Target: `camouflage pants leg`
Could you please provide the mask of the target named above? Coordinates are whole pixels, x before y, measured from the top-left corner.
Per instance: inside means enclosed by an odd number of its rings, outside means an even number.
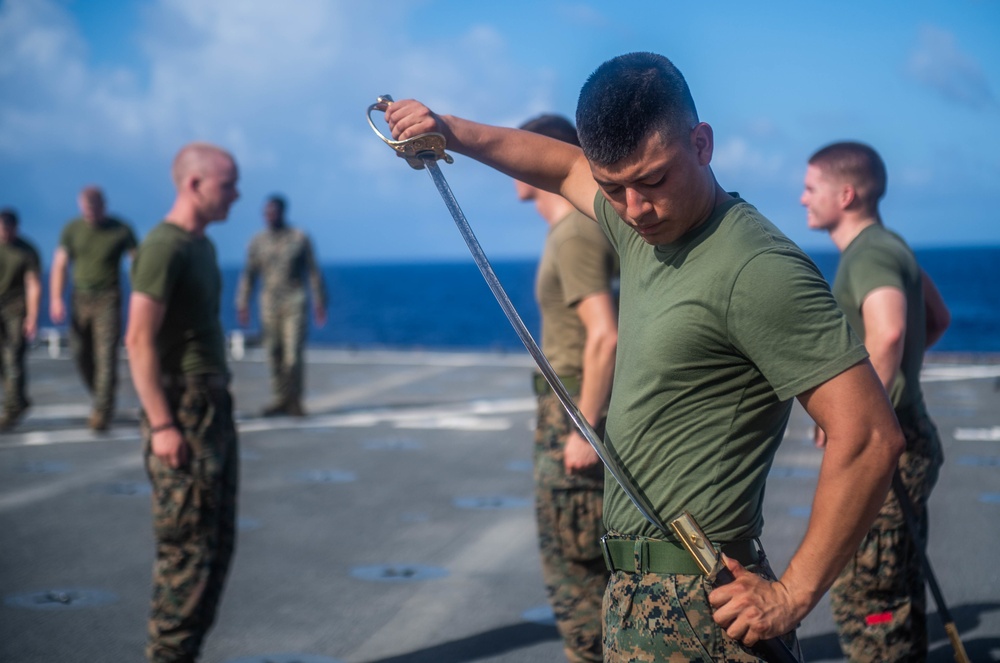
[[[926,661],[928,649],[926,591],[924,574],[918,551],[926,548],[928,524],[927,501],[937,478],[943,458],[936,429],[930,419],[923,415],[910,424],[905,417],[900,419],[908,447],[899,461],[899,472],[918,518],[918,533],[910,532],[906,526],[896,496],[890,492],[872,527],[852,559],[835,582],[829,593],[841,647],[852,663],[895,661]]]
[[[168,391],[172,411],[190,447],[191,459],[187,467],[173,470],[150,453],[149,422],[143,414],[141,426],[146,446],[146,466],[153,488],[153,521],[156,544],[151,610],[146,654],[151,663],[186,662],[196,660],[204,638],[213,623],[235,547],[236,504],[238,481],[238,442],[232,415],[232,400],[227,389],[209,389],[201,384]]]
[[[117,289],[96,292],[74,292],[72,298],[72,311],[70,331],[70,342],[80,375],[87,387],[93,393],[93,410],[106,417],[112,416],[115,405],[115,394],[117,382],[118,352],[121,333],[121,295]]]
[[[278,301],[274,298],[262,305],[262,321],[265,350],[270,367],[272,390],[276,403],[282,405],[301,402],[304,379],[304,349],[307,327],[307,313],[304,299],[290,296],[289,300]]]
[[[728,636],[713,620],[708,598],[711,588],[703,575],[638,574],[616,571],[611,577],[604,599],[605,632],[604,649],[606,663],[714,662],[755,663],[762,660],[750,650]],[[771,581],[775,578],[766,560],[762,558],[761,563],[747,568]],[[797,639],[793,631],[782,638],[801,661]]]
[[[602,662],[602,598],[609,574],[605,565],[599,539],[603,534],[603,468],[598,467],[588,476],[566,476],[563,464],[563,448],[571,425],[556,396],[551,393],[539,397],[538,418],[535,442],[536,519],[543,574],[548,596],[564,646],[565,655],[570,663]]]
[[[26,343],[23,328],[26,312],[23,299],[0,304],[0,368],[2,366],[4,390],[4,414],[12,416],[18,414],[29,405],[26,390],[26,376],[25,365]]]

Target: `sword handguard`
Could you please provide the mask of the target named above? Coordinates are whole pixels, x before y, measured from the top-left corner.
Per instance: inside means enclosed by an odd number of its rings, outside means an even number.
[[[435,132],[430,132],[399,141],[390,139],[381,133],[372,121],[371,112],[375,110],[384,112],[393,101],[390,95],[386,94],[378,97],[376,103],[369,106],[367,112],[367,119],[371,128],[385,143],[395,150],[398,156],[405,159],[412,168],[419,170],[424,168],[426,159],[443,160],[450,164],[454,162],[453,158],[445,152],[446,140],[443,134]]]

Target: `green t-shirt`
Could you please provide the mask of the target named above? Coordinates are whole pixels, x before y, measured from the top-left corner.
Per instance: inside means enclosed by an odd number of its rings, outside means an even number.
[[[924,402],[919,379],[926,343],[926,315],[921,272],[914,255],[903,239],[879,224],[874,224],[862,230],[842,252],[833,286],[833,292],[853,330],[864,340],[865,330],[861,308],[865,299],[873,290],[883,287],[896,288],[905,294],[907,309],[904,348],[900,369],[890,390],[890,398],[899,416],[911,417],[914,410],[919,413],[924,411]]]
[[[172,223],[162,222],[152,229],[139,247],[132,266],[132,290],[146,295],[166,306],[163,322],[157,336],[157,348],[163,374],[227,373],[224,336],[220,320],[221,277],[214,246],[206,236],[198,237]]]
[[[32,272],[40,276],[41,271],[39,254],[33,245],[20,237],[16,237],[9,243],[0,242],[0,303],[25,298],[24,281],[25,275]]]
[[[550,228],[537,271],[535,288],[542,319],[542,350],[558,374],[579,376],[582,372],[582,357],[586,336],[585,329],[576,311],[576,306],[586,297],[594,294],[612,291],[618,275],[617,256],[601,229],[590,219],[575,210]]]
[[[793,397],[822,383],[867,357],[863,346],[851,331],[822,276],[810,259],[752,206],[739,198],[718,206],[709,219],[672,244],[650,247],[616,215],[609,202],[598,192],[594,211],[621,259],[619,336],[614,383],[605,439],[664,522],[688,509],[713,541],[724,542],[760,536],[763,526],[762,505],[766,478],[789,417]],[[663,534],[645,520],[609,474],[606,481],[604,518],[607,527],[628,534],[663,538]]]
[[[82,291],[93,292],[119,287],[121,258],[124,254],[134,249],[137,245],[135,235],[128,225],[113,217],[105,217],[99,224],[93,225],[81,218],[73,220],[64,227],[58,245],[65,250],[72,263],[72,276],[74,289]]]

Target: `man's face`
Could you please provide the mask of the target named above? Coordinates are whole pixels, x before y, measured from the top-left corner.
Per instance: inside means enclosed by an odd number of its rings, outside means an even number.
[[[825,175],[822,169],[814,165],[808,165],[804,182],[804,188],[800,201],[806,209],[808,228],[815,230],[828,230],[835,226],[842,216],[843,208],[841,204],[843,188],[844,187]]]
[[[221,221],[227,218],[230,206],[240,197],[237,187],[238,177],[238,168],[232,160],[222,155],[217,155],[210,162],[204,173],[199,178],[198,186],[199,212],[209,221]]]
[[[269,201],[264,205],[263,215],[267,226],[271,228],[275,228],[281,224],[283,213],[280,204],[274,201]]]
[[[13,223],[8,223],[4,221],[0,221],[0,243],[10,243],[17,237],[17,225]]]
[[[98,222],[104,217],[105,209],[104,201],[102,196],[93,194],[82,194],[78,200],[78,205],[83,219],[89,223],[94,224]]]
[[[712,178],[706,177],[706,169],[710,163],[713,147],[711,129],[703,122],[692,129],[687,138],[663,140],[658,132],[651,132],[630,157],[610,167],[591,164],[592,174],[615,211],[643,240],[652,245],[666,244],[675,241],[705,219],[705,204]]]

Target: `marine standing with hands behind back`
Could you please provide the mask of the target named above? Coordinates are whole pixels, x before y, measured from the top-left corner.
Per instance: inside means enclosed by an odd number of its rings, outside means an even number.
[[[608,577],[599,540],[603,534],[603,466],[595,450],[577,431],[560,402],[540,373],[533,376],[538,402],[534,457],[536,516],[544,580],[569,663],[603,661],[601,604]],[[599,435],[603,432],[612,382],[617,341],[617,310],[615,284],[618,274],[617,255],[599,228],[563,197],[519,181],[515,184],[519,200],[533,201],[538,212],[550,226],[536,276],[536,294],[541,314],[543,351],[584,416]],[[556,115],[542,115],[523,124],[522,129],[578,145],[576,131],[569,119]]]
[[[832,291],[855,332],[862,338],[881,381],[890,397],[907,445],[899,461],[899,473],[916,513],[920,532],[909,532],[896,495],[890,492],[869,532],[831,590],[831,602],[842,648],[852,662],[921,661],[927,658],[926,593],[923,569],[918,549],[927,547],[927,502],[943,461],[941,442],[927,411],[919,380],[925,350],[938,340],[947,328],[951,317],[935,285],[900,236],[884,227],[878,205],[885,192],[887,179],[884,162],[872,147],[858,142],[840,142],[821,148],[809,160],[801,199],[810,229],[828,232],[841,255]],[[817,428],[817,445],[826,444],[822,427]]]
[[[107,429],[113,417],[117,379],[118,351],[122,324],[120,272],[122,256],[133,256],[137,243],[133,230],[120,220],[106,214],[105,199],[101,188],[89,185],[80,192],[78,199],[81,216],[69,222],[63,229],[54,255],[50,278],[50,317],[53,323],[62,324],[66,318],[64,295],[67,269],[72,262],[72,295],[70,339],[73,354],[83,381],[93,396],[93,406],[88,425],[93,430],[102,431]]]
[[[235,545],[236,504],[238,477],[238,446],[220,313],[222,280],[213,243],[204,233],[209,223],[226,220],[231,204],[238,198],[236,162],[228,152],[208,143],[192,143],[179,150],[171,171],[178,195],[165,220],[152,229],[139,247],[132,269],[132,287],[126,343],[133,382],[142,407],[140,426],[145,445],[146,468],[153,487],[153,520],[156,548],[147,656],[151,663],[196,661],[204,638],[214,620]]]
[[[633,53],[607,61],[591,75],[580,94],[576,122],[582,148],[539,135],[435,114],[415,100],[391,103],[385,116],[397,141],[434,131],[443,133],[451,150],[472,157],[520,181],[562,195],[587,216],[596,219],[621,257],[621,292],[615,377],[605,436],[606,444],[664,521],[689,509],[713,542],[722,548],[736,582],[713,590],[685,550],[643,518],[617,484],[606,481],[604,517],[609,530],[608,557],[614,567],[604,599],[604,653],[606,661],[712,660],[755,661],[760,659],[744,645],[794,632],[795,625],[813,608],[853,554],[884,500],[903,441],[890,404],[862,345],[849,328],[820,273],[809,258],[748,203],[719,187],[710,166],[714,143],[712,127],[699,120],[687,83],[668,59],[651,53]],[[767,474],[791,412],[793,395],[829,434],[807,532],[778,583],[755,541],[761,535],[763,495]]]
[[[0,416],[0,432],[9,430],[16,424],[30,405],[26,389],[25,355],[28,344],[36,335],[41,293],[41,264],[37,249],[18,235],[19,220],[16,211],[10,208],[5,208],[0,211],[0,368],[3,374],[4,390],[3,412]]]
[[[238,284],[236,302],[238,318],[241,325],[249,324],[249,298],[259,276],[263,281],[260,296],[260,313],[263,330],[265,352],[269,363],[274,402],[263,409],[263,416],[303,416],[302,396],[304,385],[304,348],[308,325],[306,283],[311,287],[314,322],[319,327],[326,323],[327,296],[324,281],[308,237],[302,230],[290,226],[285,217],[287,202],[282,196],[274,195],[267,200],[264,207],[264,217],[267,228],[253,237],[248,249],[247,262]]]

